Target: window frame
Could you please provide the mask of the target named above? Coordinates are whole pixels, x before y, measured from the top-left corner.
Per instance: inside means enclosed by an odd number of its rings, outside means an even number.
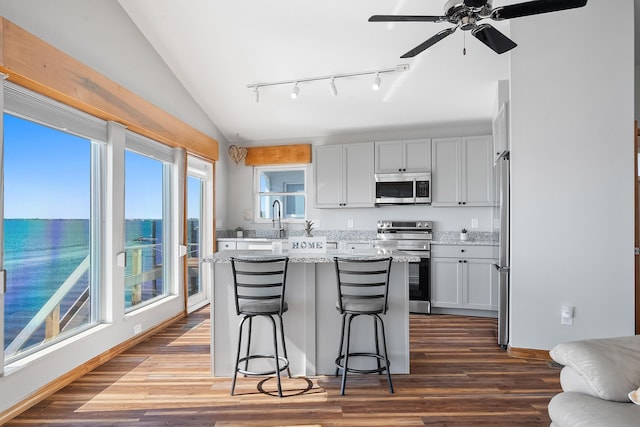
[[[281,221],[284,223],[303,223],[307,219],[308,207],[308,169],[306,164],[295,164],[284,166],[273,165],[267,166],[254,166],[253,173],[254,177],[253,182],[253,189],[254,199],[253,203],[254,211],[254,223],[273,223],[273,218],[262,218],[260,214],[260,202],[261,196],[274,197],[279,197],[283,200],[293,196],[303,196],[304,204],[304,215],[300,218],[288,218],[283,215],[286,211],[286,206],[282,206],[283,217]],[[303,178],[304,192],[260,192],[260,177],[267,171],[281,172],[292,171],[303,171]],[[296,181],[288,184],[302,184]]]
[[[159,142],[127,130],[125,130],[125,158],[127,151],[158,161],[162,164],[162,244],[163,248],[162,261],[163,265],[161,294],[128,307],[123,304],[125,315],[130,315],[152,304],[177,294],[177,284],[174,284],[175,274],[178,270],[176,253],[173,249],[177,244],[172,223],[179,223],[178,216],[174,211],[173,202],[179,198],[174,195],[176,188],[175,178],[178,173],[175,169],[175,156],[174,149]],[[123,235],[123,241],[126,246],[126,237]],[[123,170],[126,175],[126,161]],[[127,219],[125,214],[123,220],[126,224]],[[123,233],[126,228],[123,223]],[[123,209],[127,207],[123,202]],[[175,222],[170,220],[176,218]]]
[[[89,252],[90,264],[89,268],[90,316],[87,323],[66,332],[62,332],[54,338],[35,346],[7,357],[4,351],[5,305],[4,290],[6,275],[3,269],[0,295],[0,315],[2,319],[0,330],[0,341],[3,345],[0,354],[0,373],[6,372],[6,366],[63,342],[97,326],[102,322],[104,316],[103,307],[104,289],[105,284],[103,279],[105,234],[103,197],[106,179],[105,161],[107,140],[107,122],[43,95],[39,94],[19,85],[3,80],[0,102],[2,117],[0,121],[0,183],[4,189],[4,137],[5,133],[4,113],[33,123],[87,140],[90,144],[90,176],[89,189],[90,210],[89,219],[90,241]],[[4,190],[0,194],[0,212],[4,221]],[[0,244],[4,244],[4,227],[0,224]],[[4,267],[4,254],[0,254],[0,268]]]

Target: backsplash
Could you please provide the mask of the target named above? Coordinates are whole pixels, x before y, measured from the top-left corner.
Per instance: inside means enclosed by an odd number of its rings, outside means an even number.
[[[327,241],[350,241],[348,242],[370,241],[376,238],[376,230],[314,230],[312,233],[313,236],[326,236]],[[243,235],[244,238],[257,238],[278,239],[278,230],[244,230]],[[235,230],[216,230],[217,238],[233,238],[237,237]],[[305,235],[304,230],[285,230],[285,238]]]

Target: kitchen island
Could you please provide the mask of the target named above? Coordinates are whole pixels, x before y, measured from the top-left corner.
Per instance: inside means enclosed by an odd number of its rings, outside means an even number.
[[[230,261],[231,257],[264,257],[289,256],[289,262],[285,295],[289,309],[283,316],[286,342],[292,375],[335,375],[335,359],[337,355],[340,335],[341,316],[336,309],[337,288],[333,258],[339,256],[362,258],[381,257],[375,249],[347,253],[329,249],[326,253],[286,253],[278,254],[256,250],[228,250],[219,252],[202,261],[210,264],[213,271],[211,289],[211,369],[214,376],[233,376],[240,317],[236,315],[234,302],[233,281]],[[408,263],[418,261],[418,257],[397,251],[385,254],[393,257],[389,288],[389,310],[384,317],[391,372],[395,374],[409,373],[409,312],[408,289]],[[374,340],[370,325],[359,322],[372,321],[364,316],[354,320],[354,332],[352,336],[352,348],[372,349]],[[256,319],[254,327],[264,332],[255,335],[252,341],[252,351],[272,353],[271,326],[263,319]],[[361,334],[355,332],[361,328],[365,332]]]

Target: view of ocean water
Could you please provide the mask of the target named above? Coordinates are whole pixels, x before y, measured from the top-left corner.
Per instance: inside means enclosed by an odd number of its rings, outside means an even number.
[[[56,291],[90,254],[90,227],[89,220],[81,219],[4,219],[4,267],[7,273],[7,291],[5,297],[5,336],[4,345],[5,349]],[[162,241],[162,231],[161,220],[127,220],[125,226],[125,247],[139,246],[143,247],[143,268],[153,261],[153,246],[149,243]],[[65,313],[86,288],[89,281],[89,274],[86,270],[61,304],[61,313]],[[30,343],[42,341],[44,334],[44,326],[31,338]],[[128,291],[124,304],[131,304],[131,296]],[[162,262],[156,256],[155,262]]]

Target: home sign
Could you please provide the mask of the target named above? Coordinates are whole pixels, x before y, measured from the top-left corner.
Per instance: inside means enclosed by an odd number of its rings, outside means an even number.
[[[327,248],[326,241],[326,236],[318,237],[311,237],[302,236],[298,237],[291,237],[288,239],[290,247],[288,252],[309,253],[326,253]]]

